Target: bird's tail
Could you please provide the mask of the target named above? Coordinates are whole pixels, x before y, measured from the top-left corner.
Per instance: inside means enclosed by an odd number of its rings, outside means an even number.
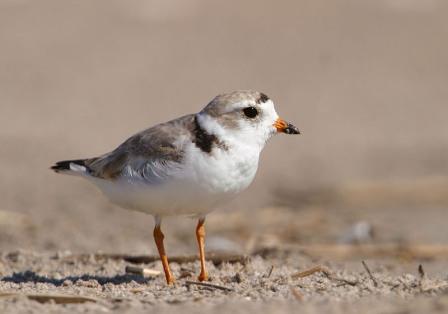
[[[56,162],[50,169],[56,172],[57,173],[69,174],[74,175],[86,175],[90,173],[90,170],[86,163],[87,159],[79,159],[77,160],[67,160]]]

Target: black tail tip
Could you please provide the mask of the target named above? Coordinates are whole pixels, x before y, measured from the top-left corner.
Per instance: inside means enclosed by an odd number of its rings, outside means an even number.
[[[68,160],[56,162],[53,166],[50,167],[50,169],[56,172],[56,173],[64,171],[68,171],[71,170],[70,165],[72,163],[83,166],[85,166],[85,161],[84,159],[80,159],[78,160]]]

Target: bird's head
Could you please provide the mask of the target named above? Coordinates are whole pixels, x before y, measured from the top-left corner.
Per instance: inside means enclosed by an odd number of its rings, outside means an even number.
[[[225,141],[243,141],[248,145],[253,144],[261,146],[263,148],[267,140],[277,133],[292,134],[300,134],[298,128],[282,119],[278,115],[274,107],[274,103],[269,97],[262,93],[255,91],[234,91],[234,92],[218,95],[198,114],[198,120],[202,127],[210,133],[214,134]]]

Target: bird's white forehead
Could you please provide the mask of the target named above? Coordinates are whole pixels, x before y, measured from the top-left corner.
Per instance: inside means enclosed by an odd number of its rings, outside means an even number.
[[[264,103],[261,103],[260,106],[265,113],[269,116],[271,117],[278,118],[278,115],[275,109],[275,107],[273,101],[269,99],[269,100]]]

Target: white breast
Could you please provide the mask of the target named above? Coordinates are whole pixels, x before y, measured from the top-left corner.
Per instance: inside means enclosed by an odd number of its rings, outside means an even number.
[[[189,149],[186,160],[194,174],[194,180],[201,186],[210,193],[215,194],[228,194],[237,193],[247,188],[254,178],[258,167],[259,153],[251,147],[239,145],[230,147],[228,149],[218,148],[213,149],[211,153],[204,153],[194,146]]]

